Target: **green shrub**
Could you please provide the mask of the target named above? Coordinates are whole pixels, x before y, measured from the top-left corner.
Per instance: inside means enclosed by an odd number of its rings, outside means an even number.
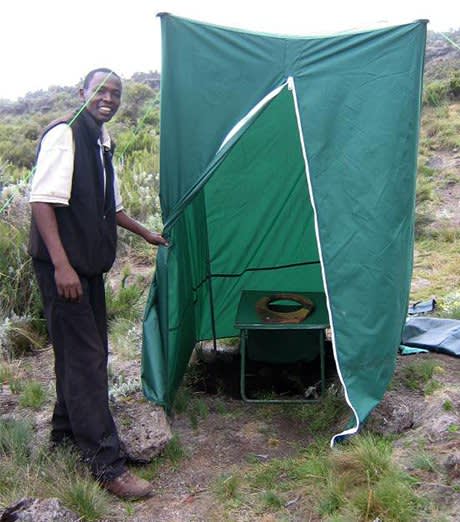
[[[17,465],[23,465],[29,458],[33,433],[30,423],[26,421],[5,420],[0,423],[0,461],[8,457],[13,462]]]
[[[422,360],[420,361],[416,361],[407,366],[403,370],[403,383],[409,388],[415,390],[424,390],[425,386],[429,383],[438,367],[438,362],[431,360]]]
[[[133,320],[135,318],[139,315],[141,307],[141,300],[144,294],[144,289],[136,284],[127,285],[126,281],[122,281],[122,285],[115,291],[110,284],[106,284],[106,294],[107,314],[108,320],[119,319]]]
[[[0,221],[0,317],[9,317],[13,315],[22,316],[38,317],[41,307],[40,296],[35,281],[31,260],[27,252],[29,219],[23,216],[17,207],[9,209],[9,213],[6,219]]]
[[[5,318],[0,324],[0,354],[8,361],[21,356],[32,351],[42,349],[46,343],[46,337],[41,331],[40,323],[45,322],[28,317],[18,317],[14,316],[11,318]]]
[[[449,95],[454,98],[456,98],[460,97],[460,72],[456,71],[452,75],[449,80],[448,89]]]
[[[20,405],[24,407],[29,407],[37,411],[45,402],[47,397],[46,391],[40,383],[35,381],[32,381],[25,384],[22,392],[20,398]]]
[[[446,83],[442,81],[434,81],[425,86],[423,100],[424,104],[436,107],[441,105],[446,102],[447,98],[448,91],[448,87]]]
[[[83,475],[77,473],[68,478],[60,488],[60,497],[64,505],[81,516],[81,520],[89,522],[96,522],[108,516],[111,511],[109,495],[103,490],[99,486],[92,477]]]
[[[440,312],[443,317],[447,318],[460,320],[460,292],[454,292],[447,295],[440,300]]]

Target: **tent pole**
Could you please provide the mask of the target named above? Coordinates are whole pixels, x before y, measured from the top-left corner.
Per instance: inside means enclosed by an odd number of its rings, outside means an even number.
[[[210,270],[209,252],[207,252],[208,256],[207,257],[207,272],[209,297],[211,317],[211,323],[213,338],[213,348],[215,352],[217,351],[216,332],[215,321],[214,308],[214,304],[212,286],[212,280]]]
[[[206,202],[204,198],[203,198],[205,217],[204,221],[205,225],[206,239],[206,265],[208,285],[209,299],[211,318],[211,324],[213,339],[213,349],[215,353],[217,350],[216,329],[214,310],[214,304],[212,286],[211,265],[210,261],[209,242],[208,228],[207,224],[206,209]]]

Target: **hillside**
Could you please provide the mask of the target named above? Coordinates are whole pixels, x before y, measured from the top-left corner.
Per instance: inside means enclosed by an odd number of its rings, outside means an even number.
[[[460,51],[452,42],[459,45],[460,37],[460,29],[442,36],[438,33],[428,32],[426,53],[425,56],[425,69],[424,78],[426,84],[434,80],[448,80],[452,74],[460,70]]]

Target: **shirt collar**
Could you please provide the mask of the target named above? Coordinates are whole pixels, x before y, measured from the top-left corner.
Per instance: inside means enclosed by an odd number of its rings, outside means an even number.
[[[102,125],[100,138],[98,140],[99,144],[103,146],[106,150],[110,150],[111,146],[111,139],[104,125]]]

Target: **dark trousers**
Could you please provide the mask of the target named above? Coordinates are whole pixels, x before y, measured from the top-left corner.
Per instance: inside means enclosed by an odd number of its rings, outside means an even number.
[[[54,278],[54,267],[49,263],[34,260],[34,267],[41,294],[50,337],[53,345],[55,360],[56,392],[57,398],[52,419],[51,441],[58,443],[67,438],[72,440],[76,443],[95,476],[103,480],[113,480],[125,470],[125,459],[122,455],[120,443],[108,402],[108,377],[107,372],[108,350],[106,309],[103,276],[99,275],[90,278],[79,276],[83,290],[81,301],[77,303],[67,301],[58,296]]]

